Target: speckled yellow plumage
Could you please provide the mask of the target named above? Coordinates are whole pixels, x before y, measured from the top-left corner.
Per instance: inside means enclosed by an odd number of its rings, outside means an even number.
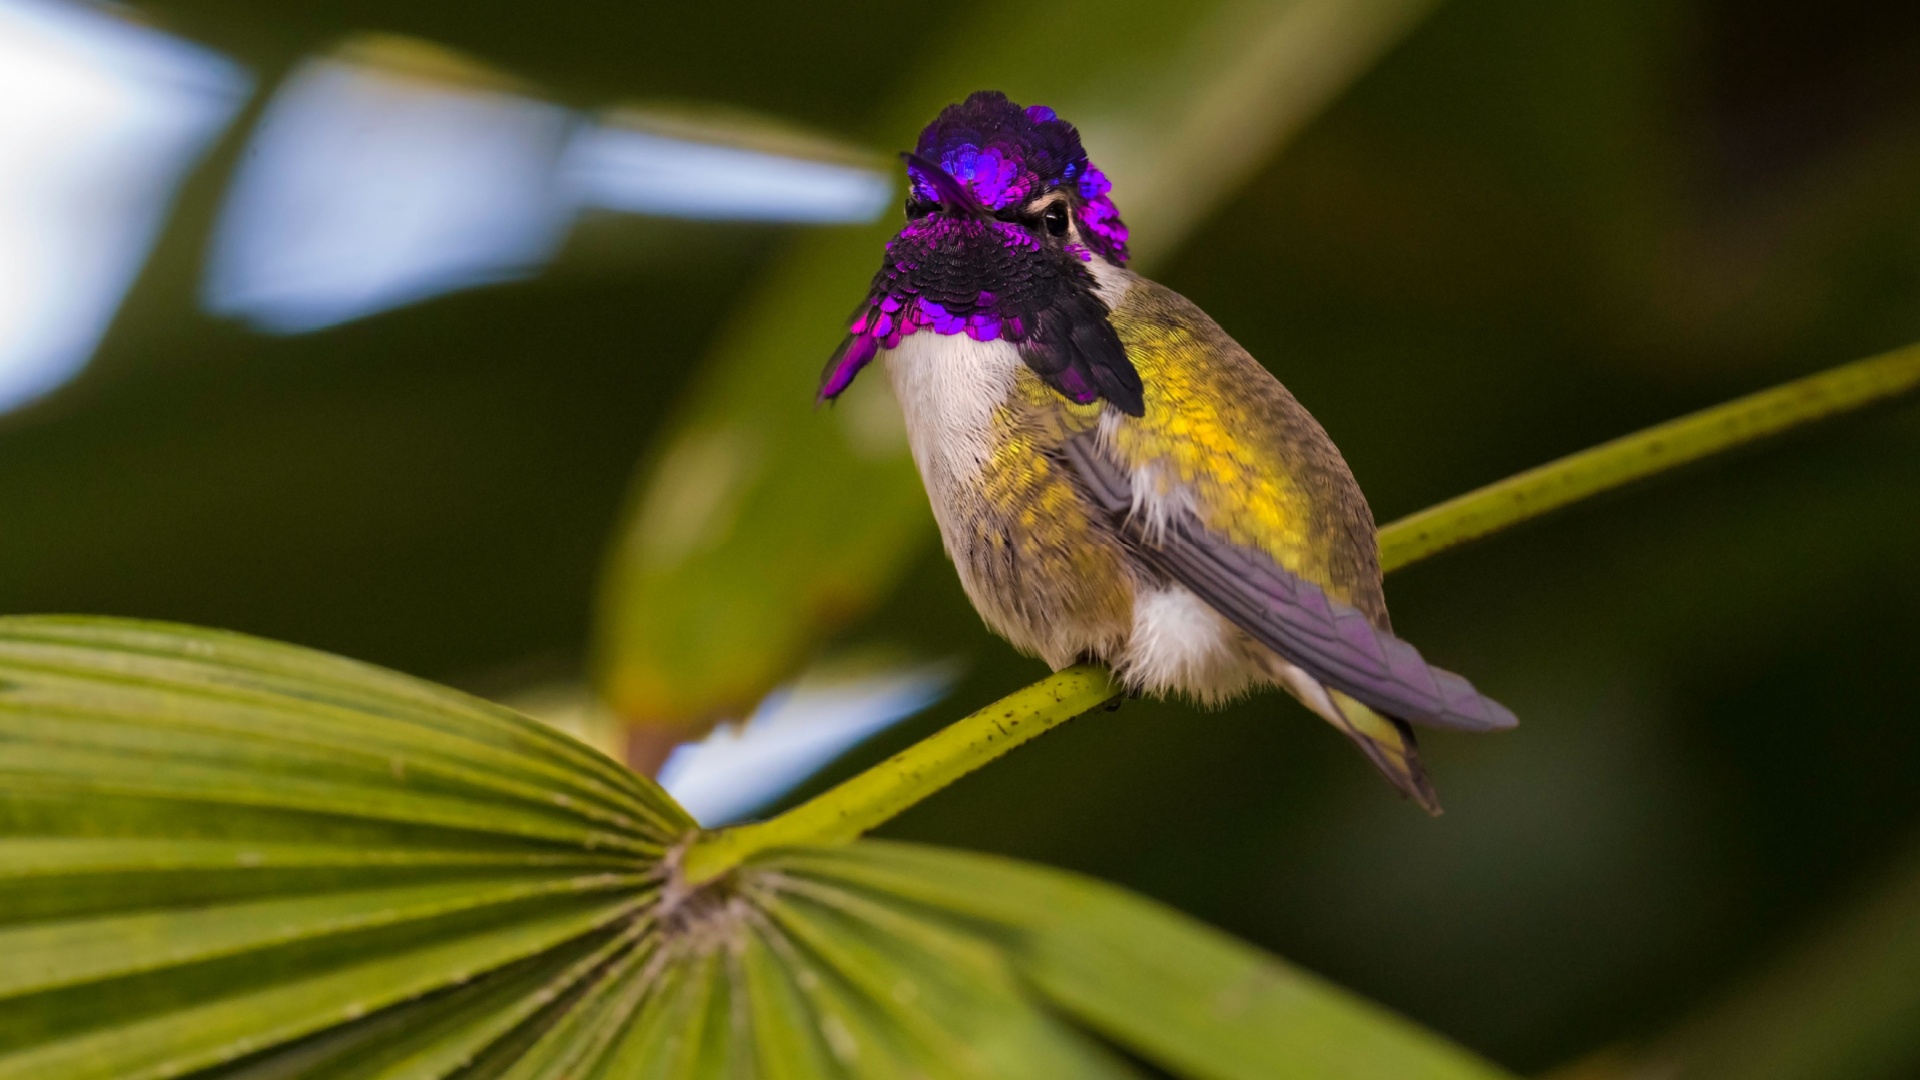
[[[1054,612],[1078,622],[1112,628],[1104,637],[1120,635],[1128,619],[1132,597],[1129,572],[1122,552],[1094,525],[1067,475],[1050,453],[1065,431],[1091,425],[1096,408],[1073,406],[1023,370],[1017,399],[995,412],[992,454],[980,476],[980,499],[996,512],[975,518],[972,524],[979,543],[996,564],[988,573],[1006,568],[1006,586],[1017,604],[1030,608],[1037,619]],[[1035,590],[1031,583],[1040,580],[1059,583],[1054,590]],[[1053,401],[1067,407],[1057,416],[1048,415]]]
[[[1374,524],[1366,502],[1340,454],[1319,424],[1266,369],[1189,301],[1165,288],[1141,279],[1112,312],[1112,322],[1145,384],[1147,407],[1141,418],[1122,418],[1109,429],[1108,450],[1133,469],[1163,467],[1162,485],[1180,484],[1209,528],[1234,542],[1263,550],[1288,570],[1325,586],[1331,595],[1383,622]]]
[[[1138,278],[1110,317],[1145,385],[1146,412],[1139,418],[1123,416],[1099,403],[1080,405],[1065,399],[1028,371],[1019,372],[1015,396],[994,417],[993,453],[982,474],[983,496],[998,514],[1019,526],[1008,536],[991,520],[978,523],[984,543],[1019,545],[1025,559],[1045,573],[1074,574],[1093,593],[1130,601],[1132,586],[1120,553],[1089,521],[1068,479],[1048,455],[1068,435],[1105,423],[1107,449],[1123,464],[1154,480],[1165,497],[1177,486],[1210,529],[1237,543],[1254,547],[1385,626],[1373,521],[1365,501],[1339,453],[1318,423],[1271,374],[1196,307],[1175,292]]]

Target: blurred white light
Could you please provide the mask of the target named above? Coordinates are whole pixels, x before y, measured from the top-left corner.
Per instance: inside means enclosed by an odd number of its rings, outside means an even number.
[[[599,123],[579,129],[566,156],[567,181],[584,205],[596,208],[682,218],[824,223],[873,221],[885,211],[893,199],[893,182],[876,170],[678,138]]]
[[[739,819],[781,797],[853,745],[936,702],[950,685],[953,673],[948,666],[931,666],[894,671],[852,680],[821,683],[807,680],[769,696],[744,725],[719,727],[703,741],[678,747],[660,770],[659,779],[663,787],[704,826],[713,827]]]
[[[218,223],[204,300],[211,311],[245,318],[262,329],[286,333],[318,329],[462,288],[524,276],[546,262],[562,240],[574,214],[570,199],[556,187],[556,164],[576,119],[565,109],[492,87],[346,58],[311,61],[289,77],[262,117]]]
[[[0,0],[0,412],[47,393],[82,369],[151,249],[185,173],[242,104],[251,82],[239,67],[214,53],[130,22],[107,9],[53,0]]]
[[[775,126],[626,112],[592,120],[541,100],[504,75],[429,43],[388,36],[364,36],[298,68],[274,95],[235,176],[214,239],[203,298],[206,308],[281,334],[319,329],[452,291],[529,275],[553,257],[583,207],[676,217],[827,223],[873,220],[891,203],[892,182],[878,170],[833,161],[848,150]]]

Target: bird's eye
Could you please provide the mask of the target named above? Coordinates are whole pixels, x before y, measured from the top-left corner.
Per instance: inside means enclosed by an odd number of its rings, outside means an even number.
[[[1055,237],[1067,235],[1069,221],[1067,211],[1064,203],[1054,201],[1043,213],[1042,218],[1049,233]]]
[[[911,197],[905,203],[905,214],[908,219],[915,219],[923,217],[931,213],[936,207],[936,203]]]

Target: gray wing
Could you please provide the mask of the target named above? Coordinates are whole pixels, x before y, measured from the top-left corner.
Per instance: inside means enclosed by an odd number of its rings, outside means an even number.
[[[1179,516],[1151,534],[1134,518],[1131,476],[1099,449],[1093,431],[1067,439],[1061,457],[1096,510],[1108,519],[1123,540],[1142,559],[1201,598],[1240,629],[1315,678],[1387,716],[1436,727],[1479,732],[1516,726],[1514,713],[1478,692],[1465,678],[1429,665],[1414,646],[1373,625],[1359,610],[1331,599],[1319,585],[1291,573],[1262,551],[1229,542],[1211,533],[1192,515]]]

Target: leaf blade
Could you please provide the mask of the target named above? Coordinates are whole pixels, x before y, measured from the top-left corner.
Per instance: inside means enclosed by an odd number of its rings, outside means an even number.
[[[1017,966],[1048,1001],[1120,1044],[1182,1075],[1218,1080],[1243,1080],[1280,1075],[1305,1077],[1386,1076],[1440,1080],[1492,1080],[1507,1074],[1429,1032],[1167,907],[1077,875],[998,858],[880,841],[865,841],[839,848],[774,852],[763,863],[783,873],[815,876],[1001,927]]]
[[[369,1013],[466,980],[467,976],[522,960],[634,913],[639,904],[629,899],[579,913],[571,912],[528,920],[437,946],[414,950],[291,981],[235,999],[191,1006],[69,1037],[0,1056],[0,1080],[20,1080],[51,1076],[82,1080],[161,1080],[219,1064],[365,1016]]]

